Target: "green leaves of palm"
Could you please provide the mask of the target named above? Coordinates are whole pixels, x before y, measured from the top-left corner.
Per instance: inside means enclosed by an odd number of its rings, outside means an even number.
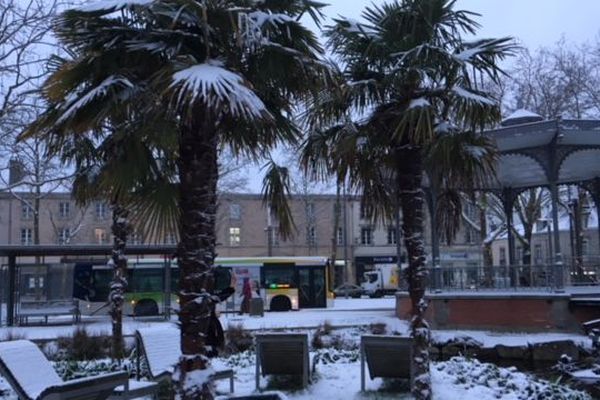
[[[327,76],[327,66],[320,62],[321,49],[314,34],[296,22],[305,12],[318,19],[323,4],[309,0],[264,1],[234,0],[159,0],[151,2],[141,1],[121,2],[120,9],[101,3],[66,12],[57,20],[55,30],[58,37],[76,56],[73,61],[61,63],[44,88],[51,105],[45,115],[27,134],[44,132],[54,141],[56,150],[61,148],[65,135],[88,135],[98,141],[107,126],[131,128],[132,123],[139,127],[131,132],[131,137],[148,143],[149,154],[160,153],[170,160],[177,158],[173,148],[163,146],[156,134],[149,143],[143,133],[161,119],[171,121],[171,126],[162,132],[162,137],[170,137],[175,144],[178,129],[189,122],[189,115],[203,113],[206,123],[217,125],[220,147],[229,146],[233,153],[260,159],[279,142],[295,142],[299,136],[299,130],[290,120],[295,104],[313,94]],[[165,198],[169,190],[155,190],[151,193],[162,193],[157,198]],[[148,188],[139,184],[130,190],[139,192]],[[165,181],[172,185],[172,180],[165,177]],[[141,178],[145,186],[150,181]]]

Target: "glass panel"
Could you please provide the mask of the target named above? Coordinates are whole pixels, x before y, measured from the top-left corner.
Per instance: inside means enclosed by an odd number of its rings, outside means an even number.
[[[129,282],[129,291],[134,292],[163,292],[163,275],[164,271],[162,268],[152,269],[145,269],[134,270],[132,276],[132,281]]]
[[[325,270],[322,268],[315,268],[312,270],[313,276],[313,299],[315,307],[326,307],[325,300]]]
[[[294,265],[293,264],[289,265],[279,265],[275,266],[265,265],[263,269],[264,271],[264,277],[265,285],[267,288],[273,285],[289,285],[290,288],[296,288],[295,276],[295,272]]]
[[[299,304],[300,308],[310,306],[312,306],[313,301],[312,300],[310,292],[310,270],[305,268],[299,268]]]

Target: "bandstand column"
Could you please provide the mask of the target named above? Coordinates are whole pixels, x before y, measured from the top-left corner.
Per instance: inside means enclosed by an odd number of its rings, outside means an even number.
[[[550,182],[549,187],[551,195],[551,206],[553,225],[554,253],[554,267],[555,271],[554,278],[554,284],[557,289],[562,289],[564,286],[564,273],[563,268],[564,268],[560,244],[559,218],[558,207],[559,198],[557,182]]]
[[[504,212],[506,217],[507,225],[508,256],[508,265],[511,266],[515,265],[515,240],[514,235],[512,231],[513,225],[513,212],[514,196],[514,192],[512,188],[504,188],[501,195]]]

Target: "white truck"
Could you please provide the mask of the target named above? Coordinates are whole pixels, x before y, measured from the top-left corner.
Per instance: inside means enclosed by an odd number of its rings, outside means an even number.
[[[361,286],[365,294],[372,298],[384,296],[386,294],[392,294],[398,290],[400,278],[399,269],[396,264],[375,264],[375,269],[363,273],[363,282],[361,282]]]

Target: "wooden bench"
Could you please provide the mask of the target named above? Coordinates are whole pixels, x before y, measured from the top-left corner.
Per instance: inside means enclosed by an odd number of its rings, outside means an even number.
[[[135,334],[136,340],[136,377],[139,379],[142,373],[142,359],[144,359],[149,376],[155,382],[170,380],[176,365],[179,361],[181,355],[180,338],[180,331],[176,326],[172,325],[138,329]],[[229,379],[230,385],[230,392],[234,393],[234,371],[230,369],[215,371],[211,378],[214,380]]]
[[[597,319],[588,321],[582,323],[582,327],[584,331],[585,334],[589,334],[593,329],[600,329],[600,319]]]
[[[361,338],[360,353],[361,365],[361,390],[365,392],[365,364],[368,366],[370,378],[380,377],[385,378],[409,379],[412,385],[413,374],[412,369],[412,354],[413,342],[412,338],[395,336],[379,335],[363,335]]]
[[[308,385],[310,378],[308,341],[308,335],[304,334],[270,333],[272,334],[257,334],[255,338],[256,342],[256,390],[260,390],[260,375],[301,375],[304,388]]]
[[[25,325],[29,323],[29,318],[42,318],[45,325],[48,324],[48,318],[51,316],[60,316],[71,315],[73,323],[78,323],[80,319],[79,301],[75,300],[58,300],[56,301],[29,301],[20,303],[17,321],[19,325]]]
[[[17,394],[20,400],[100,400],[109,398],[116,387],[123,386],[123,392],[128,393],[129,386],[128,373],[124,371],[111,373],[67,381],[63,381],[58,375],[49,361],[35,344],[26,340],[0,342],[0,371]],[[152,384],[147,384],[146,388],[150,390]],[[143,395],[151,393],[147,389]]]

